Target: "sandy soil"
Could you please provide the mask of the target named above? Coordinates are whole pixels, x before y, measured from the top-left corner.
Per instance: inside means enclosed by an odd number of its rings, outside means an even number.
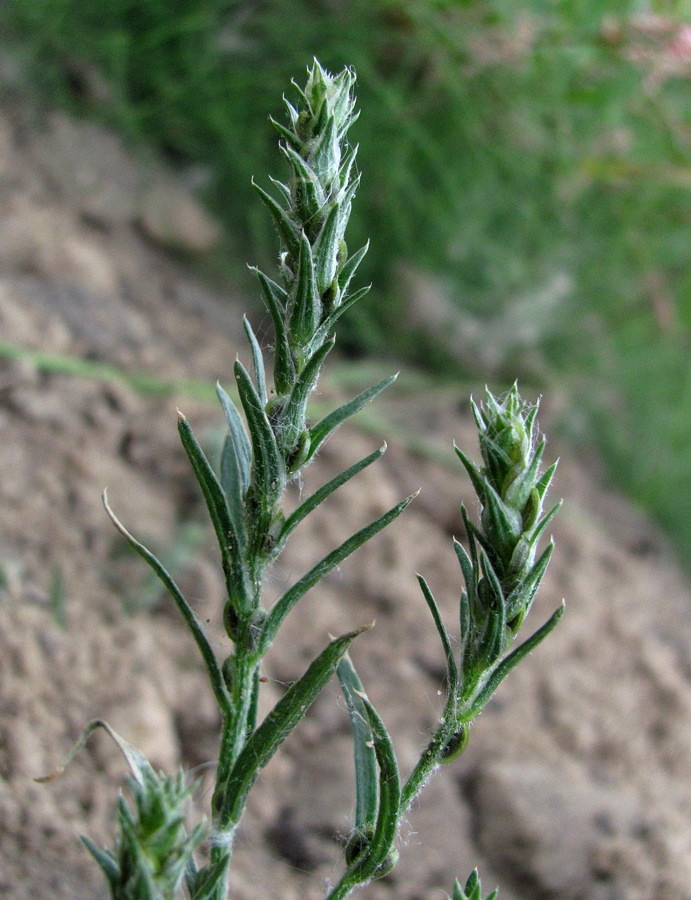
[[[190,639],[138,560],[128,555],[101,508],[100,493],[106,484],[117,515],[168,559],[222,651],[224,638],[217,624],[223,595],[212,540],[203,523],[202,504],[176,439],[175,408],[180,406],[209,447],[221,439],[222,415],[216,405],[192,399],[183,391],[147,396],[122,383],[50,373],[26,358],[0,361],[0,894],[10,900],[44,897],[84,900],[105,896],[99,873],[77,840],[80,832],[109,843],[113,805],[124,775],[123,761],[104,736],[95,736],[62,779],[43,787],[31,779],[53,768],[89,718],[103,717],[161,767],[198,767],[200,809],[209,801],[209,762],[216,752],[217,716]],[[498,883],[502,900],[683,900],[691,897],[691,592],[679,566],[655,528],[601,482],[595,462],[550,445],[563,458],[554,490],[566,503],[553,529],[558,549],[530,621],[536,626],[565,596],[568,613],[556,633],[511,675],[474,728],[467,752],[430,783],[401,837],[401,863],[389,877],[360,893],[371,899],[439,900],[477,864],[488,889]],[[164,172],[140,168],[111,134],[57,114],[32,119],[20,105],[4,104],[0,117],[0,340],[30,349],[82,358],[165,379],[229,380],[234,354],[247,355],[241,337],[240,314],[255,301],[215,295],[172,256],[171,249],[199,252],[214,242],[215,228],[190,196]],[[461,531],[457,508],[469,491],[461,473],[415,457],[392,440],[388,454],[305,523],[272,577],[275,593],[364,522],[422,484],[423,492],[402,518],[333,574],[292,613],[267,664],[264,709],[269,707],[333,633],[376,619],[376,629],[360,638],[352,653],[369,692],[394,735],[403,769],[411,767],[440,708],[441,653],[413,574],[426,574],[452,628],[460,586],[450,536]],[[238,845],[232,896],[238,900],[318,898],[340,870],[339,836],[347,830],[353,800],[348,719],[337,689],[331,686],[260,778]],[[400,393],[379,402],[388,416],[449,448],[453,438],[476,454],[464,397],[446,393],[423,397]],[[380,438],[344,428],[307,472],[306,491],[374,448]]]

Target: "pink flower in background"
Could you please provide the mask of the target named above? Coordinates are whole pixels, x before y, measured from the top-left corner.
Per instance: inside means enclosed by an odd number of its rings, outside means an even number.
[[[627,23],[609,19],[604,23],[602,33],[606,40],[610,43],[620,44],[625,58],[648,69],[644,84],[647,89],[656,90],[671,78],[691,78],[691,25],[660,16],[648,15],[632,19]]]

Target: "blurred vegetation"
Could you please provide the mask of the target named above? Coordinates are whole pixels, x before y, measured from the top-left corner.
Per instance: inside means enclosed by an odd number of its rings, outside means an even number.
[[[557,381],[566,394],[564,429],[583,442],[597,436],[612,477],[668,528],[684,550],[691,546],[691,365],[691,271],[688,236],[691,212],[691,8],[687,1],[591,0],[272,0],[113,0],[103,4],[69,0],[16,0],[0,9],[0,26],[36,90],[49,100],[117,126],[132,142],[152,146],[201,188],[208,202],[229,230],[234,278],[245,278],[238,260],[264,261],[275,252],[274,237],[249,185],[250,175],[278,174],[272,129],[260,127],[268,114],[282,115],[276,97],[316,54],[328,69],[352,64],[358,72],[362,117],[353,131],[365,179],[353,218],[353,246],[373,237],[365,275],[376,287],[347,336],[348,349],[397,355],[476,378],[530,380],[536,386]]]

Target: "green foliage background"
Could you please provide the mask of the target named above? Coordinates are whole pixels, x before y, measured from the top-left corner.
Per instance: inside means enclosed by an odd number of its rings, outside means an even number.
[[[597,438],[612,477],[670,530],[683,550],[691,546],[691,364],[691,271],[688,234],[691,217],[691,39],[689,2],[625,0],[379,0],[123,0],[16,0],[0,9],[0,24],[31,81],[48,100],[115,125],[134,143],[150,145],[184,170],[204,172],[206,200],[227,226],[233,247],[229,255],[235,279],[245,278],[240,260],[264,261],[276,252],[267,217],[249,188],[250,177],[276,171],[275,134],[260,125],[269,114],[280,115],[281,90],[316,55],[328,69],[352,64],[358,72],[362,118],[353,131],[365,180],[353,216],[353,241],[373,240],[364,275],[376,287],[345,339],[350,348],[405,356],[439,370],[492,380],[532,379],[536,386],[557,381],[567,397],[564,428],[581,441]],[[432,275],[450,309],[473,339],[447,348],[409,323],[400,278],[401,262]]]

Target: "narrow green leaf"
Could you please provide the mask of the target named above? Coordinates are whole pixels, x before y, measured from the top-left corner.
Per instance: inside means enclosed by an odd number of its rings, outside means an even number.
[[[305,427],[307,406],[310,395],[316,385],[321,367],[335,343],[335,338],[331,338],[315,351],[306,363],[304,368],[296,380],[284,408],[282,419],[282,436],[285,452],[290,453]]]
[[[324,204],[325,200],[323,189],[314,171],[300,155],[291,147],[286,145],[279,148],[288,161],[293,171],[293,176],[295,184],[295,198],[297,210],[302,220],[303,227],[308,225],[313,216],[317,214]]]
[[[484,498],[484,506],[488,513],[491,524],[491,533],[483,518],[483,524],[488,532],[487,536],[495,546],[495,553],[499,553],[503,556],[510,554],[522,530],[522,522],[520,514],[505,504],[493,486],[488,483],[486,487]]]
[[[313,99],[312,105],[313,109],[317,109],[316,121],[313,128],[313,133],[317,134],[322,133],[326,126],[329,116],[329,104],[322,102],[326,95],[325,85],[317,83],[314,87],[312,95]]]
[[[283,243],[293,259],[297,260],[299,249],[299,229],[287,213],[274,198],[263,189],[252,179],[251,184],[269,210],[273,218]]]
[[[335,279],[338,261],[338,247],[341,236],[340,221],[340,208],[338,203],[334,203],[316,239],[313,252],[315,273],[318,291],[322,295]]]
[[[280,310],[286,310],[288,302],[288,294],[286,290],[270,278],[261,270],[254,266],[248,266],[249,271],[257,276],[264,291],[264,297],[269,312],[275,306]]]
[[[511,434],[504,428],[502,432],[497,433],[491,438],[486,435],[481,439],[481,451],[485,465],[485,470],[488,483],[493,486],[500,486],[507,468],[511,466],[511,461],[505,451],[499,444],[506,436]]]
[[[237,463],[237,469],[241,495],[245,495],[249,486],[250,471],[252,458],[252,449],[240,414],[231,398],[217,381],[216,392],[224,411],[233,445]]]
[[[220,481],[228,502],[229,511],[238,541],[238,549],[242,556],[246,545],[246,533],[244,519],[243,489],[244,481],[244,473],[239,464],[236,447],[232,437],[229,433],[224,440],[221,459]]]
[[[288,298],[286,292],[257,268],[253,269],[259,279],[264,300],[273,322],[275,335],[274,362],[274,380],[278,394],[284,394],[289,391],[295,377],[294,367],[287,334],[285,319],[285,310]]]
[[[336,490],[365,468],[381,457],[386,449],[386,443],[380,448],[342,472],[317,490],[308,498],[285,520],[277,541],[276,548],[280,551],[287,538],[302,520]]]
[[[484,415],[484,411],[477,404],[471,396],[470,403],[471,411],[475,422],[478,433],[481,439],[487,429],[487,421]]]
[[[299,138],[288,128],[276,120],[272,117],[268,117],[270,122],[279,133],[283,139],[287,141],[289,145],[295,149],[299,149],[300,143]]]
[[[535,547],[545,529],[560,509],[563,502],[561,499],[557,504],[555,504],[545,516],[537,523],[533,532],[530,538],[530,544]]]
[[[224,409],[229,428],[229,432],[225,439],[221,457],[220,482],[227,501],[228,510],[237,540],[240,558],[244,556],[246,546],[245,499],[249,485],[251,466],[251,448],[240,416],[231,399],[221,386],[217,383],[217,393]]]
[[[452,900],[483,900],[482,895],[482,887],[476,868],[467,881],[463,890],[457,879],[454,886]],[[498,891],[494,890],[487,896],[486,900],[496,900]]]
[[[366,710],[373,736],[374,748],[379,769],[379,806],[374,835],[367,856],[360,862],[356,862],[355,866],[360,874],[370,878],[385,861],[392,848],[398,828],[401,795],[400,778],[397,761],[391,738],[382,720],[365,694],[360,695]]]
[[[345,299],[326,316],[314,335],[313,343],[318,343],[325,339],[332,331],[340,317],[358,302],[366,296],[370,289],[371,285],[366,285]]]
[[[506,486],[502,493],[506,502],[517,509],[523,509],[538,479],[538,473],[544,451],[547,444],[543,439],[536,449],[529,466],[512,482]]]
[[[339,199],[343,217],[347,220],[350,216],[352,201],[359,188],[360,182],[360,175],[358,175],[344,188],[340,194]]]
[[[540,499],[543,499],[550,485],[558,465],[558,459],[542,474],[536,486]]]
[[[479,573],[478,546],[484,548],[489,555],[491,549],[487,545],[484,536],[470,519],[467,509],[463,503],[461,506],[461,514],[468,539],[468,542],[473,573]],[[476,584],[479,577],[477,574],[474,584]]]
[[[228,859],[224,856],[214,863],[210,863],[202,868],[196,875],[191,886],[189,886],[190,896],[190,900],[217,900],[218,896],[223,896],[226,892],[219,893],[219,888],[227,877],[228,865]]]
[[[226,496],[214,472],[184,415],[178,411],[178,428],[181,440],[203,494],[221,553],[223,569],[225,574],[228,595],[232,597],[247,610],[249,606],[241,555],[241,541],[230,513]]]
[[[258,341],[247,316],[243,316],[243,326],[250,345],[252,356],[258,395],[264,407],[267,402],[267,394],[265,370],[262,351]]]
[[[294,128],[296,127],[298,120],[299,114],[297,110],[285,97],[283,99],[290,121]]]
[[[447,630],[442,620],[441,615],[434,597],[426,581],[422,575],[417,574],[417,579],[432,616],[440,638],[444,652],[446,661],[448,686],[447,689],[448,694],[454,694],[458,686],[458,671],[453,651]]]
[[[506,421],[504,414],[505,410],[505,404],[492,394],[490,390],[486,388],[486,401],[488,412],[485,416],[485,420],[489,423],[489,419],[495,419],[504,422]],[[514,384],[506,399],[510,399],[512,392],[515,396],[516,390],[516,385]]]
[[[464,547],[455,537],[453,540],[453,546],[463,574],[464,581],[468,590],[473,590],[477,580],[474,571],[473,563],[470,558]]]
[[[294,80],[296,79],[291,79],[291,85],[298,95],[298,98],[301,100],[305,107],[311,111],[311,106],[309,101],[304,91],[300,85]],[[284,99],[286,106],[290,106],[290,104]]]
[[[391,739],[383,722],[365,694],[361,692],[360,696],[372,731],[372,736],[379,774],[379,805],[374,834],[370,843],[348,868],[339,882],[328,895],[329,900],[335,900],[347,897],[355,886],[366,883],[386,873],[395,863],[398,854],[392,849],[398,828],[401,805],[400,779],[397,762]]]
[[[505,614],[502,615],[503,610],[488,610],[487,623],[480,643],[477,649],[477,657],[483,669],[491,668],[502,653],[505,631]]]
[[[311,153],[311,165],[321,183],[328,184],[337,176],[340,159],[340,151],[334,117],[328,120],[315,148]]]
[[[479,714],[493,693],[513,668],[541,642],[554,628],[562,617],[565,609],[563,601],[547,621],[528,639],[500,662],[492,672],[481,690],[474,699],[470,708],[460,719],[461,722],[469,722]]]
[[[346,189],[350,182],[350,178],[359,148],[360,146],[356,145],[351,148],[342,162],[339,174],[340,185]]]
[[[469,476],[476,494],[482,503],[484,504],[486,485],[481,473],[474,463],[458,446],[454,444],[454,449],[456,454],[463,464]]]
[[[477,549],[476,545],[484,549],[488,555],[495,554],[495,550],[487,538],[474,523],[470,519],[464,506],[462,505],[461,510],[465,528],[467,533],[471,557],[474,569],[477,570],[478,565],[477,558]]]
[[[291,685],[246,743],[234,766],[225,789],[225,806],[220,818],[222,827],[236,823],[244,806],[246,797],[259,772],[269,761],[280,745],[296,726],[328,681],[351,642],[360,634],[372,626],[366,626],[333,640],[310,665],[302,677]]]
[[[116,516],[109,505],[106,491],[104,490],[102,500],[107,513],[116,528],[120,532],[130,545],[147,563],[159,578],[170,594],[197,645],[206,666],[211,686],[221,711],[229,717],[232,711],[230,698],[217,660],[201,623],[175,582],[160,561],[142,544],[134,538]]]
[[[120,883],[120,868],[115,858],[110,851],[102,849],[99,847],[86,836],[80,834],[80,839],[86,848],[92,855],[103,871],[110,886],[113,891],[117,890]]]
[[[352,69],[344,70],[342,81],[339,75],[337,80],[341,86],[339,94],[334,103],[333,111],[334,117],[339,123],[339,138],[344,137],[347,132],[358,119],[360,115],[360,110],[354,112],[355,99],[352,93],[352,88],[355,81],[355,75]]]
[[[240,362],[236,361],[234,369],[240,398],[247,420],[252,440],[253,452],[252,482],[257,502],[263,509],[265,516],[270,516],[273,507],[279,499],[285,483],[284,463],[275,436],[261,402],[248,374]],[[264,534],[268,529],[269,522],[265,522]]]
[[[354,826],[357,831],[364,834],[374,832],[379,801],[379,787],[377,761],[374,745],[372,730],[362,696],[365,690],[347,653],[338,664],[337,673],[349,712],[353,732],[356,796]]]
[[[376,385],[364,391],[352,400],[338,408],[319,421],[310,429],[311,435],[310,449],[307,460],[311,459],[327,439],[340,424],[361,409],[396,380],[397,374],[381,381]]]
[[[321,301],[317,288],[312,251],[308,238],[303,232],[300,239],[298,265],[290,318],[291,342],[294,346],[296,340],[301,348],[308,346],[312,340],[321,318]]]
[[[468,900],[482,900],[481,895],[481,885],[477,868],[471,874],[466,883],[464,890]]]
[[[470,603],[468,593],[462,590],[460,601],[459,617],[460,621],[460,664],[461,680],[459,687],[463,688],[463,676],[465,669],[465,660],[466,648],[471,635],[470,622]]]
[[[507,619],[510,621],[522,611],[525,615],[529,609],[535,596],[548,565],[555,545],[551,542],[545,549],[531,570],[514,589],[506,599]]]
[[[291,195],[289,186],[285,184],[277,179],[269,175],[269,179],[274,186],[280,191],[283,196],[284,200],[289,204]]]
[[[338,276],[338,282],[342,297],[345,297],[350,282],[367,252],[369,248],[369,241],[351,256],[345,263]]]
[[[483,550],[480,554],[480,559],[481,569],[483,574],[490,586],[493,596],[498,604],[501,608],[505,608],[505,595],[502,586],[494,568],[488,556]]]
[[[267,617],[258,645],[256,655],[259,659],[269,648],[281,623],[299,600],[323,577],[352,553],[398,517],[417,494],[413,494],[397,504],[387,512],[357,532],[321,560],[276,602]]]
[[[529,445],[532,446],[534,428],[539,408],[539,399],[530,409],[525,418],[524,426],[528,436]],[[518,393],[518,385],[516,380],[512,388],[512,395],[517,399],[515,414],[520,414],[520,410],[523,405]]]

